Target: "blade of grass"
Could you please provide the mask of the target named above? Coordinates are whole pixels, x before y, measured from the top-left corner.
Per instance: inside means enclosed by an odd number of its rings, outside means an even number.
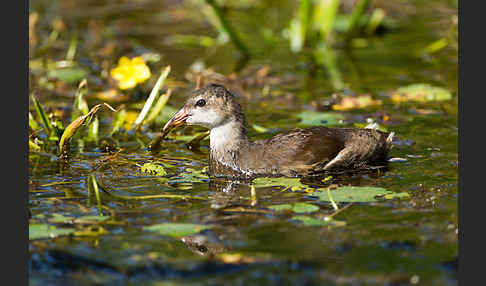
[[[31,97],[37,114],[45,129],[47,134],[50,135],[53,129],[45,111],[42,106],[37,100],[35,96],[35,95],[32,94]]]
[[[87,136],[88,141],[92,141],[97,142],[98,140],[99,124],[99,120],[97,116],[95,114],[94,119],[90,124],[89,122],[89,126],[88,137]]]
[[[311,17],[312,7],[312,0],[301,0],[300,3],[297,15],[291,20],[289,29],[290,37],[290,44],[292,52],[299,52],[302,48],[304,46],[309,29]]]
[[[77,47],[78,38],[77,33],[74,33],[74,34],[71,38],[70,42],[66,56],[66,61],[71,62],[72,62],[75,56]]]
[[[318,0],[317,5],[314,11],[313,19],[314,25],[316,25],[321,34],[321,39],[326,42],[330,42],[329,41],[331,37],[334,25],[338,12],[340,1],[338,0]]]
[[[365,32],[368,34],[373,34],[376,30],[377,28],[383,20],[385,16],[385,14],[384,10],[380,8],[375,8],[377,9],[374,9],[371,15],[368,23],[365,29]]]
[[[102,215],[102,208],[100,195],[99,191],[98,184],[94,175],[90,175],[89,179],[90,181],[89,187],[90,186],[91,186],[95,194],[96,200],[97,200],[98,212],[101,217]]]
[[[347,37],[350,38],[350,37],[355,31],[357,27],[359,20],[364,13],[368,4],[368,0],[358,0],[357,4],[353,10],[351,15],[351,19],[347,30]]]
[[[327,193],[330,201],[333,207],[336,211],[340,209],[338,207],[337,205],[333,199],[330,191],[330,188],[327,188]]]
[[[111,135],[112,135],[119,131],[119,130],[123,125],[125,121],[126,117],[126,109],[124,105],[120,107],[116,117],[113,123],[113,128],[110,134]]]
[[[224,31],[230,38],[232,42],[237,48],[240,52],[247,56],[251,54],[250,53],[248,49],[245,45],[237,35],[229,23],[227,19],[223,10],[218,6],[214,0],[205,0],[206,3],[212,7],[219,21],[221,27]]]
[[[39,129],[39,126],[37,122],[34,118],[32,114],[29,111],[29,126],[31,130],[35,131]]]
[[[73,106],[72,117],[71,119],[72,121],[79,117],[79,116],[87,114],[89,112],[89,108],[87,102],[84,98],[84,96],[86,93],[88,88],[87,85],[87,80],[83,79],[78,86],[78,88],[75,94],[75,98]]]
[[[324,43],[321,43],[315,50],[314,55],[319,65],[324,67],[329,74],[330,80],[332,85],[335,90],[342,90],[345,86],[342,78],[341,73],[337,65],[335,51]]]
[[[155,121],[156,118],[160,113],[164,106],[165,106],[171,95],[172,90],[168,88],[167,92],[162,95],[158,98],[157,102],[151,110],[151,111],[148,117],[147,116],[146,124],[150,124]]]
[[[135,122],[135,129],[139,128],[146,116],[154,101],[158,94],[158,93],[162,86],[170,71],[170,66],[167,66],[162,72],[156,83],[144,105],[141,112],[140,113]]]
[[[257,204],[257,200],[256,189],[254,185],[251,185],[250,190],[250,195],[251,199],[250,204],[251,206],[255,206]]]

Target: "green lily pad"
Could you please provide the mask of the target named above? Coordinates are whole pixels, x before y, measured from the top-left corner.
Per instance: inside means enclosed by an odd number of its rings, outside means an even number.
[[[108,220],[111,217],[109,216],[103,216],[95,215],[91,215],[89,216],[84,216],[76,218],[74,222],[77,223],[96,223]]]
[[[75,83],[86,77],[87,73],[87,71],[86,70],[82,68],[78,68],[74,67],[75,68],[69,68],[53,69],[48,71],[48,77],[58,79],[67,83]]]
[[[382,196],[394,194],[398,194],[380,187],[363,187],[349,186],[345,186],[330,191],[332,198],[335,202],[373,202],[378,201],[377,196]],[[327,191],[319,191],[312,193],[312,196],[316,196],[322,201],[331,202]]]
[[[204,170],[197,170],[190,168],[186,168],[183,173],[181,173],[176,176],[170,178],[169,181],[171,183],[203,183],[209,178],[204,172]]]
[[[81,223],[85,224],[92,223],[96,223],[104,221],[110,218],[110,216],[89,215],[78,217],[68,216],[60,215],[62,214],[53,213],[51,218],[47,220],[51,223],[65,223],[63,224]]]
[[[447,89],[426,84],[418,83],[420,84],[413,84],[408,86],[402,87],[393,92],[391,96],[393,101],[397,102],[416,101],[420,102],[439,101],[443,101],[452,99],[452,94]]]
[[[197,224],[183,223],[164,223],[148,226],[143,227],[144,230],[152,231],[156,231],[163,235],[167,235],[175,237],[179,237],[184,236],[195,234],[200,232],[203,230],[211,228],[211,226]]]
[[[44,238],[52,238],[63,235],[67,235],[72,233],[76,230],[69,228],[57,228],[53,226],[46,224],[30,224],[29,227],[29,240],[32,240]]]
[[[410,196],[410,194],[406,192],[402,192],[398,193],[388,194],[384,196],[384,199],[388,199],[401,198],[399,199],[405,198],[409,198]]]
[[[314,212],[319,210],[319,207],[308,203],[295,203],[292,209],[293,212],[298,213],[309,213]]]
[[[256,187],[270,187],[281,186],[288,187],[292,190],[294,191],[299,190],[314,190],[314,189],[301,183],[299,178],[293,178],[281,177],[275,178],[261,177],[253,180],[253,185]]]
[[[305,111],[298,114],[297,113],[297,117],[301,119],[301,124],[306,125],[322,125],[331,126],[344,125],[343,121],[345,118],[341,113],[325,112]]]
[[[161,165],[154,163],[145,163],[141,168],[141,172],[156,176],[163,176],[167,174],[164,167]]]
[[[328,225],[340,227],[346,225],[346,222],[342,221],[335,220],[331,218],[324,220],[322,220],[307,216],[300,215],[298,216],[294,216],[290,219],[295,220],[297,220],[301,222],[306,226],[319,226]]]
[[[268,206],[268,208],[273,210],[278,211],[291,210],[292,208],[293,207],[289,204],[282,204],[278,205],[274,205]]]
[[[326,223],[322,220],[307,216],[303,216],[302,215],[298,216],[294,216],[290,219],[301,221],[304,225],[309,226],[321,226],[325,224]]]

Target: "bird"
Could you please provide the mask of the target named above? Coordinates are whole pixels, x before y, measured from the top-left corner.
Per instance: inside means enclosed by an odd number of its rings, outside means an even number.
[[[209,176],[214,177],[239,178],[272,177],[297,177],[316,176],[337,171],[375,169],[386,166],[388,159],[388,153],[391,148],[394,134],[373,129],[361,128],[332,128],[324,126],[317,126],[306,128],[298,128],[277,134],[270,138],[259,140],[253,140],[247,136],[247,124],[245,115],[235,96],[221,84],[212,83],[192,91],[182,108],[168,121],[162,129],[162,133],[167,134],[172,128],[183,125],[198,125],[209,129]]]

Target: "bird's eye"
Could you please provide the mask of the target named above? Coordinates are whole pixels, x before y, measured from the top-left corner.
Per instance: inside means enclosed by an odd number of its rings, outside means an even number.
[[[204,99],[200,99],[196,102],[196,106],[201,107],[205,106],[206,102]]]

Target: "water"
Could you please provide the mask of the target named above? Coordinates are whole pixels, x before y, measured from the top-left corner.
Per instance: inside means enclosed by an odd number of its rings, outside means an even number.
[[[382,107],[348,112],[348,126],[355,122],[363,123],[369,117],[379,120],[385,115],[392,119],[381,124],[394,133],[399,137],[391,152],[391,157],[406,158],[406,162],[391,162],[387,172],[338,176],[331,182],[341,185],[382,187],[394,192],[409,192],[409,198],[351,205],[335,216],[336,220],[346,222],[346,226],[308,226],[291,219],[292,214],[269,211],[266,207],[277,204],[303,202],[313,203],[321,208],[311,217],[319,217],[333,213],[333,207],[303,192],[282,191],[281,187],[257,188],[257,205],[252,207],[249,184],[175,178],[189,168],[200,171],[208,164],[208,142],[204,140],[199,151],[190,151],[183,142],[165,141],[163,151],[153,156],[147,149],[155,130],[144,130],[138,137],[132,133],[111,138],[113,144],[123,148],[117,160],[104,165],[100,160],[107,155],[98,144],[86,142],[83,148],[73,141],[70,160],[67,165],[50,153],[29,154],[29,166],[31,222],[46,222],[56,214],[74,218],[89,215],[109,215],[110,219],[91,232],[106,232],[100,235],[62,236],[52,239],[30,240],[29,278],[32,285],[142,284],[147,285],[270,285],[287,284],[310,285],[407,285],[417,283],[425,285],[457,285],[457,161],[457,97],[445,103],[393,104],[381,94],[407,84],[426,82],[456,91],[457,85],[457,58],[452,50],[432,59],[418,58],[416,51],[436,39],[438,27],[427,21],[435,12],[433,5],[418,4],[417,12],[407,18],[399,29],[368,39],[366,47],[353,49],[351,53],[338,52],[339,69],[351,91],[375,95],[385,102]],[[171,78],[183,82],[186,73],[195,60],[202,60],[222,74],[229,74],[238,66],[238,57],[230,43],[214,49],[165,44],[164,38],[175,33],[217,35],[198,12],[190,9],[191,2],[169,1],[142,1],[115,3],[111,1],[57,2],[36,1],[30,5],[31,11],[40,11],[41,19],[47,22],[56,15],[62,15],[71,30],[79,33],[78,57],[114,63],[118,57],[142,48],[160,53],[163,59],[154,65],[153,72],[168,64],[172,66]],[[257,27],[265,26],[274,33],[281,31],[292,15],[293,4],[270,1],[255,4],[250,0],[248,5],[229,11],[232,22],[254,53],[246,68],[268,64],[276,77],[290,79],[270,86],[270,96],[262,96],[263,85],[247,85],[240,89],[249,122],[282,131],[293,128],[298,121],[294,114],[331,100],[332,88],[328,75],[320,69],[314,71],[306,56],[294,56],[283,45],[287,43],[280,37],[274,37],[279,43],[272,47]],[[195,235],[176,238],[144,230],[143,227],[166,222],[195,223],[213,226]],[[88,179],[93,175],[100,185],[118,195],[133,196],[167,194],[191,195],[205,199],[170,199],[122,200],[101,192],[102,209],[98,207],[96,196],[88,190]],[[107,35],[114,34],[121,39],[113,57],[96,56],[96,49],[104,40],[97,40],[94,26]],[[71,107],[72,99],[68,93],[43,91],[37,80],[32,83],[41,90],[43,105]],[[166,177],[149,176],[140,172],[140,165],[153,160],[170,163]],[[175,108],[180,107],[188,91],[186,86],[176,89],[168,104]],[[108,111],[100,114],[102,138],[106,137],[112,119]],[[65,50],[52,48],[45,57],[59,59],[65,55]],[[104,90],[105,82],[95,78],[90,83],[90,90]],[[436,110],[436,114],[423,115],[413,112],[413,108]],[[251,130],[250,135],[258,139],[270,136]],[[90,225],[76,224],[75,228],[79,231]],[[191,134],[190,128],[180,131]]]

